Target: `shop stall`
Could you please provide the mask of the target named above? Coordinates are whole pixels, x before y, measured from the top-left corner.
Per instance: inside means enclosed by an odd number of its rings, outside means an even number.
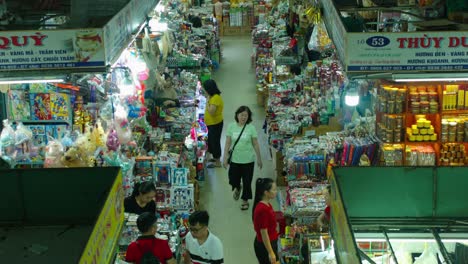
[[[391,10],[376,6],[369,8],[346,8],[338,5],[332,1],[322,1],[325,23],[335,45],[344,69],[353,82],[345,90],[356,95],[367,96],[371,102],[365,107],[371,110],[375,109],[376,119],[376,134],[379,139],[383,155],[380,164],[388,166],[400,165],[415,166],[459,166],[467,163],[464,153],[466,146],[465,128],[466,120],[466,80],[467,62],[465,58],[465,48],[462,43],[465,33],[462,22],[455,19],[448,14],[447,21],[438,8],[429,3],[400,5]],[[361,33],[357,30],[350,14],[367,18],[358,25],[362,27]],[[433,18],[439,18],[439,24],[433,24]],[[429,10],[436,12],[429,16]]]
[[[123,208],[124,193],[122,183],[122,176],[118,167],[106,167],[108,168],[38,169],[28,169],[0,170],[0,178],[7,188],[1,192],[0,206],[2,213],[0,217],[1,233],[3,243],[0,261],[4,263],[113,263],[116,257],[117,241],[123,226],[124,215]],[[64,177],[72,180],[73,184],[66,184]]]
[[[191,15],[201,16],[202,22],[201,27],[193,27],[193,23],[188,21],[187,4],[181,1],[141,2],[131,1],[101,28],[76,30],[77,38],[61,30],[57,42],[46,36],[44,42],[50,50],[37,47],[29,55],[37,56],[36,62],[62,53],[78,61],[67,64],[28,64],[23,60],[26,71],[4,71],[0,72],[4,84],[1,95],[3,128],[0,137],[0,159],[2,167],[27,169],[32,168],[121,167],[121,190],[125,196],[131,195],[135,182],[153,181],[157,189],[155,200],[157,207],[159,234],[169,240],[174,256],[180,258],[188,214],[198,208],[199,189],[198,180],[204,179],[207,128],[203,121],[203,116],[206,99],[201,92],[203,81],[210,78],[211,71],[219,67],[220,53],[219,30],[212,14],[205,9],[197,9]],[[137,216],[126,214],[117,236],[112,238],[112,243],[118,241],[116,263],[124,261],[126,248],[138,235],[135,224]],[[84,45],[86,49],[77,53],[74,45]],[[18,51],[7,55],[16,56],[27,56]],[[46,72],[51,75],[37,79]],[[4,64],[11,63],[13,59],[7,59]],[[48,30],[40,33],[47,36]]]
[[[466,263],[467,230],[466,221],[468,214],[468,209],[464,203],[460,203],[465,195],[464,186],[466,186],[466,167],[384,167],[354,167],[352,168],[334,168],[334,173],[330,180],[332,188],[331,199],[331,232],[333,239],[333,247],[337,263]],[[314,253],[311,257],[312,263],[322,263],[314,262]],[[330,257],[334,253],[329,251]],[[324,253],[321,257],[325,258]]]

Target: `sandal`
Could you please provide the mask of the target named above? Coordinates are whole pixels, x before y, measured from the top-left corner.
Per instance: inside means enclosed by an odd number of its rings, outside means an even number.
[[[241,210],[248,210],[249,208],[249,203],[243,203],[241,206]]]
[[[236,188],[234,191],[233,196],[234,200],[237,200],[235,201],[239,200],[240,196],[240,190]]]

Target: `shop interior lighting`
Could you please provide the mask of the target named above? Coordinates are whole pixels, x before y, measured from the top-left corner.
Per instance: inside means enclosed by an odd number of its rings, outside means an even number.
[[[168,24],[165,22],[160,18],[152,18],[149,22],[148,24],[151,29],[152,32],[164,32],[168,30]]]
[[[345,94],[345,104],[348,106],[357,106],[359,103],[359,96],[357,88],[358,85],[356,81],[350,81],[349,85],[348,83],[348,88]]]
[[[468,81],[468,74],[452,73],[444,73],[436,74],[438,73],[430,74],[420,74],[414,73],[416,74],[393,74],[392,77],[395,82],[443,82]]]
[[[21,84],[40,83],[60,83],[66,81],[62,78],[58,78],[56,79],[34,79],[30,80],[26,79],[16,80],[2,80],[1,79],[0,84]]]
[[[165,4],[161,3],[163,2],[161,0],[156,7],[155,10],[155,11],[161,13],[165,11]]]

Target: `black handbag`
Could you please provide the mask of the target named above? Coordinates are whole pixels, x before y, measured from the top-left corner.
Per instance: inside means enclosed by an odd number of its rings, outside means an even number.
[[[231,164],[232,154],[234,150],[235,147],[240,139],[247,124],[247,122],[243,127],[240,134],[239,135],[234,144],[232,148],[228,151],[228,155],[227,162],[229,164]]]

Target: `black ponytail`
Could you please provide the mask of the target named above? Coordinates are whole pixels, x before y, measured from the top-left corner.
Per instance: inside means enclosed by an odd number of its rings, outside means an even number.
[[[271,178],[258,178],[256,181],[255,188],[255,192],[254,201],[252,209],[252,219],[253,221],[254,212],[257,205],[263,198],[265,191],[267,191],[271,190],[272,187],[274,182]]]
[[[140,194],[146,194],[153,191],[155,192],[156,190],[154,183],[150,181],[145,181],[147,182],[143,182],[135,183],[131,197],[135,197],[134,198]]]

